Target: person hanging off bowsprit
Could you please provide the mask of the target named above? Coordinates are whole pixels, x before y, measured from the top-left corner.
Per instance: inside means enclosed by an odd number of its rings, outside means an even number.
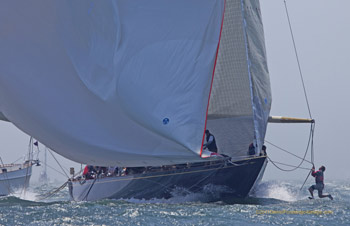
[[[333,200],[333,198],[331,195],[331,194],[326,195],[322,194],[324,187],[324,178],[325,166],[321,166],[318,171],[315,172],[315,168],[313,165],[312,170],[312,176],[315,177],[316,184],[311,186],[309,189],[308,189],[311,195],[312,196],[308,198],[310,199],[314,199],[313,192],[315,189],[318,190],[318,194],[319,198],[323,198],[327,197]]]

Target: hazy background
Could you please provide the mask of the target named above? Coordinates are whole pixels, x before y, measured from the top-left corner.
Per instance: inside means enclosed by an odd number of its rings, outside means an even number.
[[[350,179],[349,174],[343,173],[348,171],[350,156],[347,144],[349,137],[349,94],[350,38],[350,14],[348,10],[350,6],[350,1],[346,0],[288,0],[287,4],[302,70],[310,104],[312,115],[316,121],[315,136],[315,163],[317,168],[323,163],[326,167],[325,179]],[[265,32],[268,62],[272,87],[273,101],[271,115],[277,115],[303,117],[308,117],[308,113],[293,47],[284,6],[284,0],[260,0]],[[281,146],[300,155],[304,154],[309,132],[309,125],[269,124],[266,140]],[[270,164],[264,178],[296,178],[305,179],[307,171],[301,170],[291,173],[281,173]],[[270,147],[268,153],[272,159],[296,164],[300,161]]]
[[[313,118],[316,119],[315,140],[315,163],[317,168],[322,164],[326,166],[326,181],[332,179],[350,179],[347,168],[350,160],[350,151],[347,146],[349,135],[348,131],[350,119],[347,117],[349,113],[348,88],[349,81],[350,51],[350,0],[289,0],[287,3],[293,30]],[[308,118],[308,113],[289,29],[283,0],[260,0],[264,26],[268,61],[272,88],[273,100],[271,115],[277,115]],[[266,139],[271,142],[300,156],[304,155],[309,135],[310,125],[269,124]],[[0,155],[5,163],[10,163],[27,153],[29,140],[29,136],[20,131],[10,123],[0,122]],[[266,169],[264,180],[279,179],[304,179],[308,172],[304,170],[299,170],[289,173],[279,171],[270,163]],[[294,165],[301,161],[267,144],[270,159]],[[58,159],[67,169],[71,166],[75,166],[76,171],[80,169],[80,165],[56,155]],[[65,181],[65,177],[48,168],[48,175],[51,180]],[[42,167],[33,167],[33,181],[37,180]],[[59,167],[49,153],[49,165],[60,171]],[[39,157],[43,161],[43,154]],[[310,167],[307,163],[303,167]],[[39,146],[43,152],[43,146]],[[311,177],[308,183],[312,183]]]

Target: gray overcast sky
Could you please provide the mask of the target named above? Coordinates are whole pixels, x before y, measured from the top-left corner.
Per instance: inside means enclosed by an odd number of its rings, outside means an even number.
[[[350,79],[348,69],[350,65],[350,28],[349,0],[288,0],[287,3],[302,70],[309,99],[312,115],[316,119],[315,142],[315,162],[317,169],[322,163],[327,167],[326,176],[326,181],[332,179],[350,179],[350,175],[342,173],[348,171],[347,167],[350,156],[346,141],[349,137],[348,129],[350,125],[348,115],[349,110],[348,91],[347,87]],[[264,26],[269,69],[272,87],[273,100],[271,115],[279,115],[295,117],[308,117],[308,113],[288,25],[283,0],[260,0]],[[304,154],[308,138],[310,125],[269,124],[266,139],[271,142],[300,156]],[[29,137],[9,123],[0,122],[0,136],[1,148],[0,155],[6,163],[12,162],[27,152]],[[264,179],[302,179],[306,177],[307,171],[299,170],[289,173],[279,171],[270,163],[265,173]],[[299,163],[299,160],[276,149],[267,144],[269,155],[273,160],[295,165]],[[68,160],[58,157],[65,167],[73,165],[77,168],[81,166]],[[49,170],[49,177],[53,179],[66,180],[63,176]],[[49,164],[57,169],[60,169],[50,155]],[[34,168],[34,182],[42,168]],[[304,167],[310,167],[306,163]],[[312,183],[311,178],[308,183]]]
[[[349,138],[349,107],[348,103],[349,91],[348,86],[349,82],[350,48],[350,15],[348,11],[350,4],[349,0],[289,0],[287,3],[302,70],[310,104],[312,115],[316,120],[315,139],[315,163],[317,168],[323,163],[326,167],[326,179],[350,179],[349,175],[342,173],[348,171],[350,156],[346,142]],[[268,62],[272,87],[273,101],[271,115],[279,115],[301,117],[308,117],[308,113],[290,34],[283,0],[260,0],[261,4],[265,33]],[[266,140],[278,145],[299,155],[304,155],[309,129],[308,125],[269,124]],[[291,173],[282,173],[278,171],[270,164],[264,178],[299,178],[303,180],[307,173],[301,170]],[[269,146],[269,154],[272,159],[298,164],[298,160]]]

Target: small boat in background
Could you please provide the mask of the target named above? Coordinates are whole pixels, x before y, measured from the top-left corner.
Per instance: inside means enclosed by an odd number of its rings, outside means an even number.
[[[18,191],[25,192],[29,185],[29,183],[32,173],[32,166],[35,165],[39,166],[40,164],[38,159],[36,160],[33,159],[33,148],[38,145],[38,141],[34,142],[31,136],[29,146],[29,151],[26,160],[21,164],[12,163],[8,164],[4,164],[0,156],[0,196],[6,196],[14,193]]]
[[[10,194],[17,190],[22,189],[26,189],[29,185],[30,178],[32,173],[32,170],[33,162],[28,160],[21,164],[1,164],[0,167],[1,170],[0,175],[0,196],[5,196]]]

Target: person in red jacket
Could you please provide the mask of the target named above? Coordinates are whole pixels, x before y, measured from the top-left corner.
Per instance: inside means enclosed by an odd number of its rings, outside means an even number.
[[[310,199],[314,199],[313,192],[315,189],[318,190],[318,194],[319,198],[323,198],[327,197],[333,200],[333,198],[330,194],[326,195],[323,195],[322,192],[324,188],[324,176],[325,166],[321,166],[318,171],[315,172],[315,168],[313,166],[312,171],[312,176],[315,177],[316,184],[311,186],[309,189],[308,189],[311,195],[312,196],[308,198]]]
[[[86,165],[83,172],[83,177],[86,179],[93,179],[93,178],[92,174],[94,169],[93,170],[93,166],[89,165]]]

